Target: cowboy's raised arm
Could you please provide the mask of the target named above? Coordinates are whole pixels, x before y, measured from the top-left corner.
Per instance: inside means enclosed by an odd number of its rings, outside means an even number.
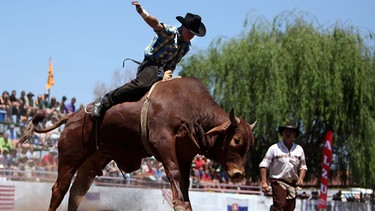
[[[136,9],[136,10],[141,16],[148,25],[156,31],[159,31],[163,29],[163,27],[157,19],[157,18],[151,15],[140,5],[138,1],[132,1],[132,5],[135,5]]]

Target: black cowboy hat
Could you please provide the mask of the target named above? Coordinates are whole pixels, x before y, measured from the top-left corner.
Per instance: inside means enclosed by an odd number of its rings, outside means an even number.
[[[296,135],[297,138],[300,133],[300,131],[297,127],[296,128],[292,122],[287,122],[285,126],[280,126],[279,125],[278,130],[281,136],[282,134],[282,132],[286,129],[290,129],[295,131]]]
[[[176,19],[185,27],[191,32],[195,35],[201,37],[205,36],[206,32],[206,30],[205,26],[201,21],[201,17],[198,15],[190,13],[187,13],[184,18],[180,16],[177,16]]]

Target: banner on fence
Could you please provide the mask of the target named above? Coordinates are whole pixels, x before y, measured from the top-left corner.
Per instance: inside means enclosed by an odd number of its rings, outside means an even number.
[[[227,211],[248,211],[248,200],[246,199],[228,198],[227,198]]]
[[[5,211],[14,211],[15,209],[15,186],[13,185],[0,185],[0,210]]]
[[[332,133],[334,133],[330,130],[331,131],[327,131],[324,143],[322,157],[322,167],[321,178],[320,195],[319,199],[318,208],[319,210],[323,210],[327,209],[327,196],[328,190],[329,174],[330,168],[332,161],[332,157],[333,147],[332,142],[333,144],[332,137]]]

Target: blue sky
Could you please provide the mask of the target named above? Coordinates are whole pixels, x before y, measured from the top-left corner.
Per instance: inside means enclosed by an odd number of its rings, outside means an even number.
[[[97,83],[105,83],[108,87],[112,83],[114,71],[118,71],[122,74],[128,74],[130,79],[134,78],[136,65],[127,61],[127,68],[122,68],[122,63],[125,58],[131,58],[142,61],[144,48],[151,40],[154,33],[136,12],[130,1],[119,0],[103,1],[94,0],[88,1],[14,0],[14,1],[0,1],[0,89],[1,93],[5,90],[10,91],[14,89],[19,94],[21,90],[30,91],[37,95],[45,93],[49,60],[52,56],[53,63],[55,84],[50,91],[59,101],[63,95],[77,98],[77,104],[87,104],[95,99],[93,90]],[[263,17],[271,21],[277,15],[285,11],[298,10],[307,12],[318,20],[321,25],[326,26],[333,25],[337,21],[345,25],[353,25],[358,27],[362,30],[375,32],[375,1],[365,0],[324,0],[243,0],[239,1],[217,0],[158,0],[145,0],[140,2],[149,13],[157,17],[160,21],[173,25],[179,26],[176,16],[185,16],[186,12],[200,14],[207,29],[207,34],[204,38],[197,37],[192,40],[192,52],[207,49],[211,42],[219,37],[230,38],[237,36],[244,30],[243,26],[246,17]]]

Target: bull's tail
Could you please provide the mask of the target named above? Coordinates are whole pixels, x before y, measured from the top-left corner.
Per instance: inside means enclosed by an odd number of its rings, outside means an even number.
[[[28,124],[26,129],[25,134],[19,141],[19,144],[22,144],[30,140],[34,132],[41,133],[45,133],[50,131],[58,127],[67,122],[67,120],[69,120],[72,115],[67,115],[61,118],[55,123],[51,126],[46,128],[40,129],[36,128],[36,125],[41,122],[46,118],[47,113],[45,112],[41,112],[39,113],[38,113],[32,118]]]

